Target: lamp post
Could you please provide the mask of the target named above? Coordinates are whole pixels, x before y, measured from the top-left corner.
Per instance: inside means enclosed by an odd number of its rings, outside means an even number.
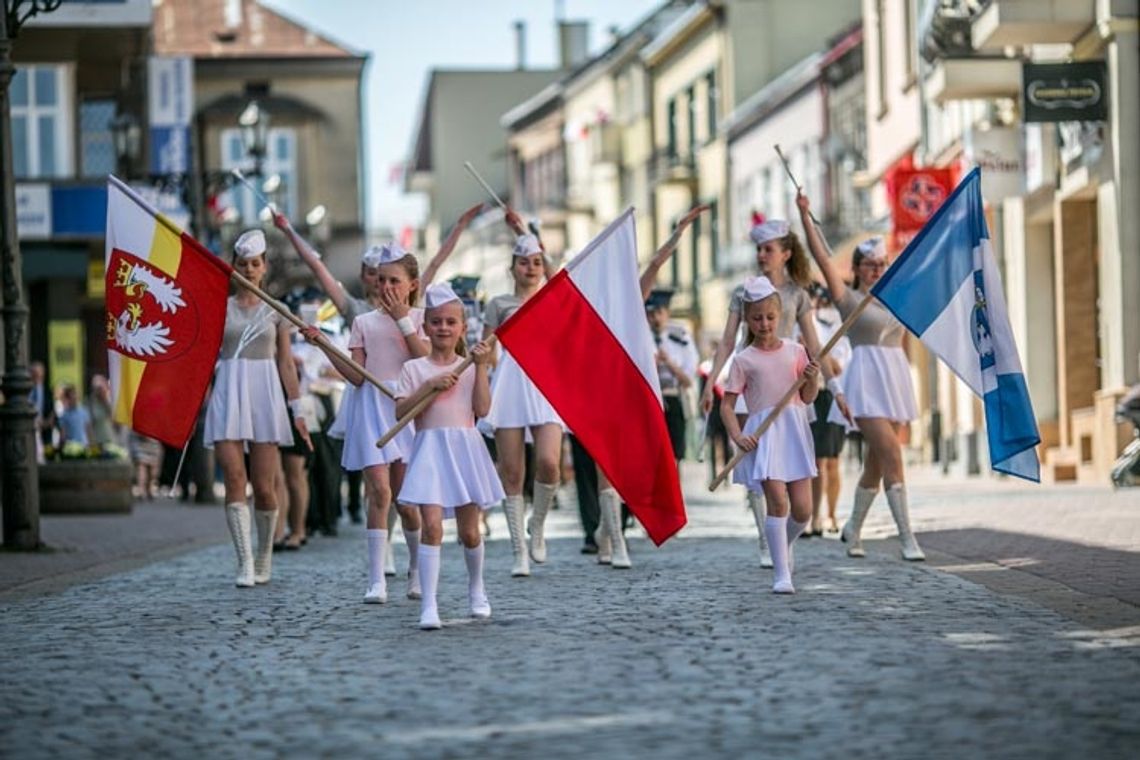
[[[23,301],[21,263],[16,225],[14,173],[9,86],[15,73],[11,60],[12,39],[26,20],[39,13],[54,11],[63,0],[5,0],[0,20],[0,229],[0,287],[3,297],[4,372],[0,385],[4,398],[0,413],[0,499],[3,503],[3,543],[6,548],[28,550],[40,547],[38,471],[35,456],[35,411],[29,397],[32,387],[28,366],[27,307]]]
[[[253,160],[252,175],[261,176],[263,162],[267,152],[269,121],[269,115],[262,111],[256,100],[251,100],[239,116],[238,120],[241,131],[242,142],[246,152]]]

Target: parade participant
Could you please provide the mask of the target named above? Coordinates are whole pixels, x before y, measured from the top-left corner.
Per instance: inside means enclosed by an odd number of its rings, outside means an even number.
[[[906,329],[879,302],[872,302],[857,318],[848,333],[852,349],[851,359],[841,379],[831,379],[828,385],[837,396],[844,391],[849,400],[850,415],[869,446],[862,473],[856,489],[852,512],[841,533],[849,556],[860,557],[866,555],[860,539],[862,526],[882,481],[890,509],[899,531],[903,557],[914,562],[926,559],[910,527],[900,438],[902,427],[918,417],[907,357],[902,345]],[[885,246],[881,238],[873,238],[857,245],[853,256],[854,284],[849,288],[830,259],[823,237],[810,221],[810,202],[800,193],[796,199],[808,236],[810,250],[825,278],[835,304],[844,319],[856,309],[882,275],[888,264]],[[832,420],[837,422],[841,419],[833,413]]]
[[[563,431],[561,421],[555,411],[507,351],[503,350],[495,367],[495,383],[487,422],[495,428],[495,441],[500,475],[506,496],[504,504],[514,557],[512,576],[521,577],[530,575],[529,559],[543,564],[547,557],[544,533],[545,519],[554,499],[559,481],[559,466]],[[510,273],[514,282],[513,292],[491,298],[484,310],[484,340],[539,290],[547,274],[548,264],[538,238],[532,234],[520,234],[517,239],[512,254]],[[528,429],[533,439],[535,476],[532,516],[527,526],[530,533],[529,546],[524,546],[525,499],[523,493],[525,470],[525,434]]]
[[[758,267],[780,294],[782,310],[777,328],[777,337],[791,340],[797,327],[810,356],[818,355],[820,347],[812,315],[812,302],[806,288],[810,283],[810,262],[799,238],[785,220],[767,220],[754,225],[750,233],[750,239],[756,247]],[[742,286],[738,286],[733,292],[730,302],[728,319],[710,371],[711,377],[717,377],[736,345],[738,351],[746,345],[736,342],[742,319]],[[758,531],[762,567],[772,567],[772,562],[764,530],[765,505],[762,492],[749,490],[748,495],[748,506],[753,515]],[[707,384],[701,399],[701,407],[707,414],[712,407],[712,387]],[[845,409],[845,399],[839,399],[838,403]],[[737,414],[744,414],[744,409],[738,405]]]
[[[804,534],[823,535],[822,502],[825,494],[827,499],[828,520],[826,526],[828,532],[837,533],[836,510],[840,487],[839,457],[844,445],[847,427],[829,420],[829,415],[835,396],[827,387],[821,387],[814,405],[816,418],[811,424],[818,474],[812,483],[813,491],[813,513],[811,530]],[[814,317],[819,338],[824,344],[828,343],[841,325],[842,318],[832,301],[826,289],[816,284],[813,288],[815,300]],[[851,351],[849,339],[844,334],[824,360],[832,377],[838,378],[849,360]]]
[[[810,523],[812,505],[810,480],[817,474],[806,408],[817,396],[819,366],[809,359],[804,347],[795,342],[779,338],[777,333],[782,311],[781,295],[767,278],[760,276],[747,280],[741,293],[747,344],[733,359],[721,406],[721,416],[732,440],[741,450],[749,452],[734,469],[733,480],[751,489],[763,492],[768,506],[764,527],[775,571],[773,593],[794,594],[792,579],[792,544]],[[790,387],[801,377],[806,380],[798,395],[780,413],[759,440],[753,435]],[[737,397],[745,398],[748,418],[742,431],[735,413]]]
[[[278,446],[288,446],[294,442],[285,400],[295,409],[299,402],[299,391],[290,348],[290,328],[280,315],[248,290],[242,289],[228,299],[222,343],[206,415],[203,443],[214,450],[224,478],[226,518],[238,557],[237,586],[248,587],[271,580],[272,546],[277,509],[275,482],[280,466]],[[244,232],[234,244],[234,270],[258,287],[266,275],[266,239],[259,229]],[[253,554],[250,513],[246,498],[247,481],[253,485],[254,515],[258,539],[256,559]],[[298,416],[294,423],[301,438],[308,444],[308,434],[303,420]],[[249,452],[249,473],[244,459]]]
[[[384,572],[385,556],[388,549],[389,515],[393,497],[402,486],[414,431],[410,425],[379,450],[375,443],[396,421],[394,401],[365,380],[364,376],[337,353],[326,349],[326,353],[335,367],[355,389],[343,413],[346,423],[342,465],[347,470],[363,469],[367,496],[368,589],[364,597],[364,603],[386,603],[387,585]],[[402,365],[409,359],[425,356],[429,348],[422,331],[423,309],[410,306],[416,301],[419,284],[417,259],[393,242],[371,248],[364,255],[364,266],[375,271],[374,291],[380,306],[354,318],[350,332],[349,347],[351,359],[394,390]],[[409,549],[407,598],[419,598],[420,590],[417,562],[420,527],[418,510],[397,503]],[[315,342],[317,328],[310,325],[304,333]]]
[[[384,306],[381,300],[376,268],[367,264],[368,250],[361,259],[360,277],[364,298],[354,297],[329,271],[322,261],[320,255],[298,234],[284,214],[273,210],[274,223],[285,235],[298,255],[313,273],[319,283],[349,327],[356,317]],[[439,269],[453,250],[463,232],[474,218],[483,209],[483,204],[477,204],[463,213],[419,279],[421,288],[430,285]],[[341,400],[339,411],[327,433],[331,438],[345,439],[351,410],[356,408],[352,400],[357,389],[351,385],[346,388]],[[404,535],[408,545],[410,566],[414,564],[419,538],[419,514],[414,510],[398,510]],[[359,505],[360,470],[346,468],[349,496],[349,513],[353,522],[359,522]],[[384,552],[383,572],[387,575],[396,575],[391,542],[395,516],[391,514],[385,526],[387,542]]]
[[[488,373],[492,352],[485,342],[471,348],[474,364],[458,375],[454,371],[463,362],[466,322],[462,304],[449,285],[442,284],[428,287],[424,323],[431,347],[429,355],[404,363],[396,390],[396,414],[403,418],[425,395],[438,390],[437,398],[417,416],[415,437],[405,483],[399,494],[401,502],[417,506],[421,512],[423,538],[419,548],[419,564],[423,592],[419,628],[426,630],[441,628],[436,599],[444,519],[455,517],[468,571],[469,614],[477,619],[490,617],[491,609],[483,583],[484,546],[480,529],[481,513],[505,498],[493,462],[475,426],[475,418],[487,415],[492,405]]]
[[[679,464],[685,453],[686,441],[686,423],[682,394],[693,386],[699,358],[693,337],[684,325],[670,321],[670,303],[673,293],[672,289],[654,289],[646,301],[647,316],[657,349],[656,359],[660,390],[663,398],[666,421],[675,458]]]

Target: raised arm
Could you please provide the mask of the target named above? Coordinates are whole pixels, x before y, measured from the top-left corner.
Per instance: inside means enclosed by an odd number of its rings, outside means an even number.
[[[275,226],[283,232],[301,259],[310,269],[339,312],[344,315],[349,300],[349,296],[343,285],[330,273],[321,260],[319,254],[311,248],[308,244],[295,230],[287,218],[278,211],[273,211],[273,219]]]
[[[458,220],[436,254],[428,264],[421,276],[421,290],[426,290],[427,286],[431,284],[443,264],[454,249],[461,235],[471,222],[484,209],[484,204],[480,203],[468,209]]]
[[[833,302],[839,302],[845,294],[847,287],[840,274],[829,256],[829,249],[820,231],[815,225],[811,218],[810,203],[805,194],[797,193],[796,202],[804,229],[809,249],[824,277],[832,298]]]
[[[653,287],[660,269],[670,257],[675,250],[681,236],[685,230],[700,214],[709,209],[708,205],[701,204],[691,209],[678,222],[671,235],[653,256],[640,277],[639,284],[643,301],[647,299]]]

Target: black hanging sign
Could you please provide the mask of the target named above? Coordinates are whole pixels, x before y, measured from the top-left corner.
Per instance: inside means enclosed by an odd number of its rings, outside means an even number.
[[[1083,62],[1041,64],[1027,63],[1023,64],[1023,110],[1025,122],[1101,121],[1107,119],[1106,88],[1106,66],[1104,61],[1081,61]]]

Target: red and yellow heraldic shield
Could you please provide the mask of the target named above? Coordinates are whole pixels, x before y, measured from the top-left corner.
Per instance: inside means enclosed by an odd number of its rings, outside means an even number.
[[[115,420],[171,446],[181,449],[192,434],[201,404],[208,387],[222,339],[231,267],[158,213],[113,176],[109,180],[106,261],[106,335]]]

